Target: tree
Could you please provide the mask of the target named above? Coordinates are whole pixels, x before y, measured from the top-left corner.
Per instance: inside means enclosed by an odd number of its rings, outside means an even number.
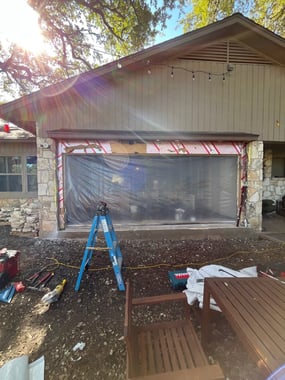
[[[224,18],[234,13],[239,12],[250,18],[257,23],[282,36],[285,37],[285,0],[214,0],[216,1],[208,0],[192,0],[192,9],[181,22],[183,25],[184,32],[205,26],[216,21]]]
[[[12,95],[22,95],[31,91],[47,85],[59,79],[59,73],[52,65],[52,58],[43,54],[39,56],[36,56],[29,52],[14,44],[3,46],[0,40],[0,81],[2,92],[0,97],[4,97],[6,93]]]
[[[154,41],[159,28],[163,29],[170,12],[176,5],[176,0],[150,0],[146,1],[136,0],[28,0],[29,5],[39,14],[39,22],[45,38],[49,46],[48,53],[37,56],[33,55],[13,44],[6,49],[0,45],[0,77],[3,89],[10,92],[14,89],[20,89],[20,93],[23,94],[56,82],[63,79],[91,69],[107,61],[107,56],[104,51],[114,59],[139,50]]]

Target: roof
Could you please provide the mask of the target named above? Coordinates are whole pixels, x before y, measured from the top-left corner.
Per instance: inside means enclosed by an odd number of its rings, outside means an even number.
[[[18,141],[16,142],[31,142],[35,141],[35,136],[31,133],[23,129],[18,127],[12,123],[8,123],[4,120],[0,118],[0,141],[6,140],[4,141],[7,142],[9,141],[12,142]],[[5,132],[4,128],[3,128],[5,124],[9,124],[9,132]]]
[[[233,39],[262,57],[267,61],[280,66],[285,66],[285,39],[277,35],[247,18],[239,13],[237,13],[222,20],[153,46],[133,54],[68,79],[53,85],[0,106],[0,117],[13,122],[17,125],[35,134],[35,120],[37,112],[43,104],[51,104],[56,101],[55,97],[59,97],[64,93],[78,86],[83,86],[98,77],[103,76],[108,76],[121,70],[125,72],[136,70],[145,69],[147,64],[153,65],[168,60],[174,59],[208,47],[213,44],[228,39]]]

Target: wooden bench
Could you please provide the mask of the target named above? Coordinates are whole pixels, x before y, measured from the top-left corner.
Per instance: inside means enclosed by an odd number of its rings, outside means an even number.
[[[124,332],[127,349],[127,379],[164,380],[170,379],[181,380],[212,380],[225,379],[219,364],[209,365],[207,358],[203,350],[199,339],[190,320],[190,309],[186,297],[183,293],[179,293],[157,296],[138,298],[132,298],[132,291],[130,283],[126,283],[126,296],[125,315]],[[185,306],[183,310],[185,318],[161,322],[159,321],[149,324],[137,326],[133,324],[134,315],[133,311],[134,307],[142,305],[153,305],[158,304],[177,301],[183,302]]]

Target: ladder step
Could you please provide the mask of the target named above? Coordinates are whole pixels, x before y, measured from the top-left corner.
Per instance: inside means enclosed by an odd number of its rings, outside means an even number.
[[[107,247],[86,247],[86,249],[95,251],[96,250],[100,251],[104,250],[108,251],[106,250],[110,250],[113,248]]]

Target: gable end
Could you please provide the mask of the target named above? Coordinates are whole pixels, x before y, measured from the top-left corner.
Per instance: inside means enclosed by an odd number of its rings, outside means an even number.
[[[233,40],[225,40],[205,47],[197,50],[186,53],[179,57],[179,59],[186,60],[214,61],[216,62],[233,63],[260,64],[270,64],[274,63],[270,60],[250,49],[237,41]]]

